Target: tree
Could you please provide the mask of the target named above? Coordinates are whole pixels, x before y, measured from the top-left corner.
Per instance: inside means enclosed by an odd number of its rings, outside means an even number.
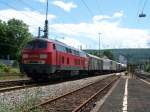
[[[0,53],[1,51],[0,56],[1,58],[6,57],[8,55],[9,55],[11,59],[18,59],[19,56],[22,48],[28,41],[32,39],[31,37],[32,37],[31,33],[29,33],[29,31],[28,27],[23,21],[14,19],[12,19],[7,22],[8,23],[0,21]]]
[[[5,46],[4,48],[6,41],[7,43],[6,32],[7,28],[7,24],[4,22],[0,20],[0,52],[1,58],[4,53],[4,56],[7,51],[5,50],[7,50]]]
[[[90,54],[97,56],[99,56],[98,52],[94,51],[91,51]]]
[[[114,60],[115,60],[115,58],[112,52],[113,51],[108,50],[104,50],[103,53],[103,55],[108,57],[109,59]]]

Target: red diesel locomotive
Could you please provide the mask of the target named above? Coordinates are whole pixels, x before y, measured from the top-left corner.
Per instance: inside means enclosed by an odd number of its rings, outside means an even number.
[[[22,59],[21,70],[27,74],[27,76],[37,80],[37,79],[41,78],[56,77],[64,77],[70,75],[77,75],[77,74],[86,72],[88,68],[88,59],[85,52],[78,50],[58,41],[54,40],[47,39],[41,38],[36,38],[31,41],[23,48],[22,53]]]
[[[90,74],[88,75],[97,74],[105,74],[119,72],[126,70],[126,66],[122,64],[112,60],[108,59],[100,58],[96,56],[89,54],[88,54],[83,51],[78,50],[63,43],[55,40],[53,40],[42,38],[36,38],[31,41],[27,43],[27,45],[23,48],[22,53],[22,60],[21,65],[20,67],[22,72],[26,73],[28,77],[30,77],[35,80],[39,80],[42,79],[47,80],[48,78],[52,78],[56,77],[61,78],[69,77],[75,75],[81,75]]]

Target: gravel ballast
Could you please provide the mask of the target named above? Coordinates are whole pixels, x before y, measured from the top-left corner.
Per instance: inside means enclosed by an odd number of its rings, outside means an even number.
[[[98,80],[102,79],[108,76],[104,75],[102,76],[98,76],[86,78],[78,80],[64,82],[62,83],[50,85],[38,87],[29,88],[18,90],[2,93],[0,93],[0,112],[19,112],[24,109],[31,107],[36,104],[37,104],[46,99],[52,99],[56,97],[64,94],[77,89],[94,82]]]

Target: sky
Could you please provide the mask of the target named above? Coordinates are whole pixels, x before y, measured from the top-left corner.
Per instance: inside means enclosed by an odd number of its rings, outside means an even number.
[[[100,49],[106,49],[129,48],[150,48],[150,18],[149,14],[150,14],[149,10],[150,0],[48,0],[49,2],[48,6],[49,6],[48,14],[49,28],[49,39],[55,39],[63,42],[71,46],[78,48],[82,47],[84,49],[99,49],[99,37],[100,39]],[[0,0],[0,19],[4,21],[8,21],[10,19],[14,18],[22,20],[29,26],[29,31],[36,37],[38,33],[38,27],[44,28],[45,15],[46,5],[46,0]],[[142,12],[146,14],[146,18],[139,18],[138,15]]]

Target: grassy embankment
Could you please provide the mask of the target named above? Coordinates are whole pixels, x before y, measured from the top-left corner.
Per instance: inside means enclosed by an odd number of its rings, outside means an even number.
[[[20,72],[19,68],[16,68],[2,64],[0,64],[0,80],[14,80],[12,79],[16,80],[14,79],[21,79],[26,77],[22,74]]]

